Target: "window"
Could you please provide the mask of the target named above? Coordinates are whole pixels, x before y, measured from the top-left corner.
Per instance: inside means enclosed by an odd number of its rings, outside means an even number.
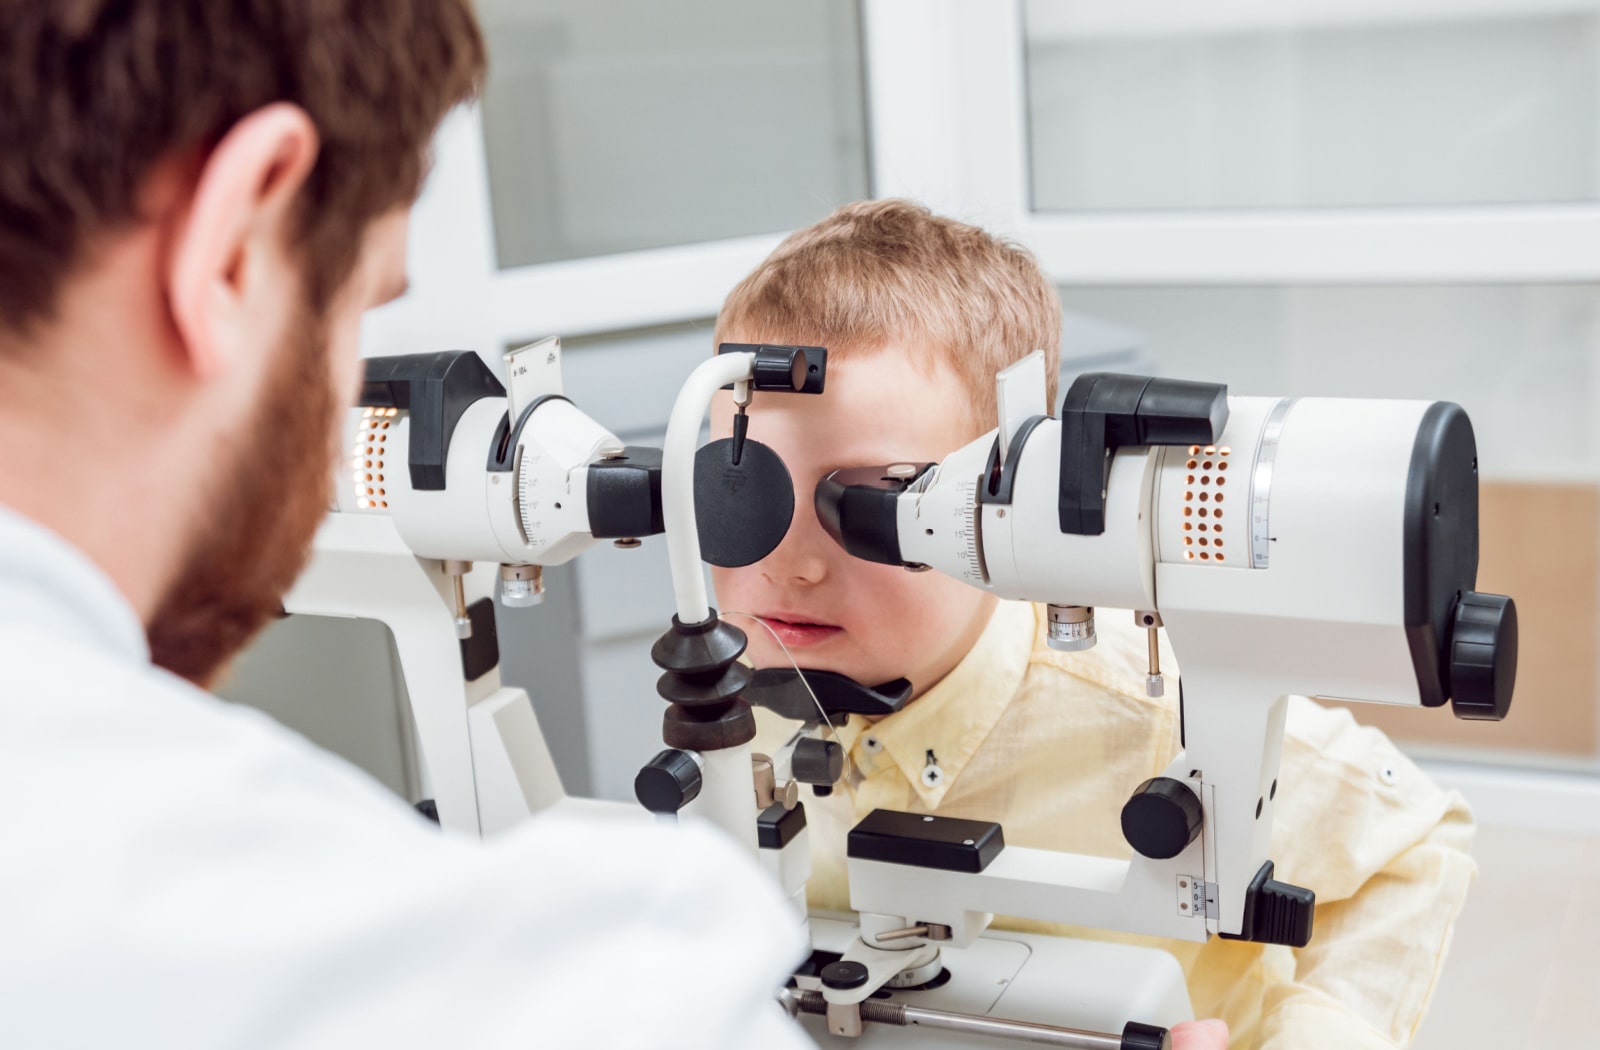
[[[1028,125],[1033,210],[1042,212],[1496,205],[1593,201],[1600,176],[1600,4],[1589,0],[1230,0],[1198,5],[1177,0],[1083,0],[1073,3],[1031,0],[1025,5]]]
[[[779,232],[810,224],[839,205],[869,195],[860,17],[854,2],[779,3],[774,0],[713,0],[684,6],[638,0],[485,0],[479,7],[490,49],[491,70],[483,103],[483,124],[498,262],[502,268]]]

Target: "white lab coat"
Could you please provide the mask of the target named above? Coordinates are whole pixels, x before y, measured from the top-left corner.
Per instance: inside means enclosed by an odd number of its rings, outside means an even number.
[[[360,772],[252,710],[229,705],[149,665],[143,632],[127,602],[94,565],[52,533],[0,507],[0,1046],[6,1050],[296,1048],[328,1050],[601,1047],[783,1048],[810,1045],[774,1002],[774,991],[804,951],[800,924],[753,860],[712,831],[541,817],[487,845],[441,832]]]

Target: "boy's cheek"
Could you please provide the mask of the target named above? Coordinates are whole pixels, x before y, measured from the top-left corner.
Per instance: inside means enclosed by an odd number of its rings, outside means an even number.
[[[736,570],[712,566],[710,570],[711,584],[715,596],[714,600],[720,611],[745,611],[730,603],[740,598],[742,589],[739,577],[744,570]]]
[[[862,610],[870,624],[860,631],[871,650],[903,667],[899,674],[945,663],[953,647],[959,647],[983,617],[992,600],[986,592],[932,572],[914,574],[900,570],[889,570],[889,574],[868,594],[869,608]]]

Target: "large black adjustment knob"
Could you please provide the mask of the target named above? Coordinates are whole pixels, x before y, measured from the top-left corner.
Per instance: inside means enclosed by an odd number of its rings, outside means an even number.
[[[1124,836],[1129,845],[1145,857],[1152,859],[1170,859],[1179,855],[1198,835],[1202,825],[1203,811],[1200,800],[1188,786],[1176,779],[1160,777],[1147,780],[1139,786],[1121,811],[1121,824]]]
[[[825,987],[836,990],[851,990],[862,987],[869,981],[869,969],[861,962],[847,961],[838,961],[827,965],[822,968],[820,975],[821,982]]]
[[[700,765],[693,756],[682,750],[669,748],[658,753],[637,774],[634,787],[637,800],[648,810],[655,813],[676,814],[686,804],[696,798],[702,788],[702,775]]]
[[[1518,629],[1515,605],[1509,597],[1468,591],[1457,603],[1449,651],[1450,686],[1453,712],[1458,718],[1477,720],[1501,720],[1507,715],[1512,698],[1517,665]]]
[[[792,754],[791,765],[794,778],[800,782],[815,785],[833,785],[843,776],[845,754],[841,745],[834,741],[806,737],[797,742]]]
[[[805,387],[809,360],[804,348],[796,346],[771,346],[765,345],[756,351],[752,367],[751,383],[754,390],[772,390],[784,392],[799,392]]]

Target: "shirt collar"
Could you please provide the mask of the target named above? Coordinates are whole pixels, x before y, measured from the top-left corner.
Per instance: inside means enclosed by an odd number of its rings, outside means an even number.
[[[53,531],[0,504],[0,622],[19,621],[61,637],[77,637],[131,661],[149,662],[147,635],[129,601],[99,566]]]
[[[974,646],[949,674],[900,711],[871,724],[857,714],[839,731],[840,740],[864,775],[871,776],[883,769],[886,761],[898,768],[926,807],[936,809],[1016,694],[1027,670],[1038,628],[1035,607],[1027,602],[1001,602]]]

